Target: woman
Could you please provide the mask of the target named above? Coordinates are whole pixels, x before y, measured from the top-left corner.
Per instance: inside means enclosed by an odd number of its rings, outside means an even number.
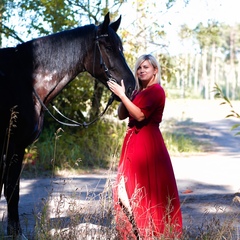
[[[121,86],[112,81],[107,82],[110,90],[120,98],[121,102],[118,109],[118,115],[121,120],[129,117],[128,129],[124,141],[120,159],[116,184],[114,191],[114,195],[116,214],[116,223],[120,239],[152,239],[155,237],[177,237],[181,235],[182,229],[182,217],[180,208],[180,204],[176,182],[170,158],[159,128],[159,124],[161,121],[165,103],[165,94],[163,89],[160,84],[160,68],[155,58],[151,55],[143,55],[137,61],[135,67],[136,89],[131,100],[126,97],[124,83],[121,81]]]

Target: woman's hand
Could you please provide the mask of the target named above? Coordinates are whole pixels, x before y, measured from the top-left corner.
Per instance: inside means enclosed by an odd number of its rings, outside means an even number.
[[[128,113],[135,119],[138,121],[141,121],[145,119],[145,117],[143,113],[139,107],[138,107],[133,103],[131,101],[125,94],[125,88],[123,80],[121,80],[121,86],[116,83],[115,82],[110,80],[107,83],[111,91],[115,94],[121,99],[122,103],[120,103],[120,108],[118,114],[120,119],[125,119],[128,115]],[[127,109],[124,109],[125,108]]]
[[[125,88],[123,80],[121,80],[121,86],[115,82],[111,80],[110,79],[107,83],[111,91],[121,99],[122,97],[126,96],[125,93]]]

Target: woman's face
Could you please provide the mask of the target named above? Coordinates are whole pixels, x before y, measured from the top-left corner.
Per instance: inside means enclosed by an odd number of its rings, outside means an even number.
[[[151,63],[147,60],[143,61],[140,65],[137,70],[137,76],[139,80],[143,83],[145,82],[147,85],[149,82],[153,82],[155,80],[155,76],[157,72],[157,69],[153,67]]]

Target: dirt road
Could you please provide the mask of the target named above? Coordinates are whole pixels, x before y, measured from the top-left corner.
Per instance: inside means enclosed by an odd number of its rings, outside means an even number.
[[[181,200],[184,225],[187,228],[191,226],[196,227],[216,216],[224,221],[228,217],[233,214],[239,214],[240,184],[240,176],[239,172],[240,164],[240,149],[239,145],[240,141],[239,137],[234,136],[235,132],[230,131],[231,126],[238,121],[231,119],[224,119],[229,112],[229,107],[220,105],[218,100],[213,102],[197,100],[179,100],[177,101],[167,101],[164,117],[165,123],[167,119],[173,118],[179,121],[185,121],[189,126],[186,130],[198,137],[209,143],[208,151],[204,153],[189,156],[183,155],[171,156]],[[56,218],[56,211],[62,199],[71,197],[78,198],[78,203],[83,205],[92,197],[95,199],[102,193],[109,179],[114,178],[115,174],[106,171],[99,174],[92,174],[77,176],[66,176],[63,178],[21,179],[21,198],[19,208],[23,231],[26,236],[33,236],[35,221],[35,217],[40,218],[42,210],[43,203],[48,202],[50,206],[50,218]],[[0,199],[0,228],[6,229],[6,207],[5,198]],[[237,230],[239,225],[237,217],[233,223]],[[65,207],[68,208],[72,203],[67,202]]]
[[[221,219],[223,224],[227,221],[231,221],[231,223],[237,230],[231,239],[240,239],[238,235],[240,206],[239,201],[240,191],[240,176],[239,172],[240,164],[240,136],[234,136],[240,129],[230,130],[233,125],[240,122],[236,119],[228,119],[224,118],[231,112],[229,106],[225,105],[220,105],[221,101],[207,101],[191,100],[183,101],[170,101],[166,106],[166,110],[165,115],[166,119],[173,117],[181,121],[189,121],[190,134],[196,136],[200,139],[210,143],[207,152],[201,154],[186,156],[172,156],[172,161],[176,177],[182,205],[183,218],[185,227],[191,228],[191,226],[200,227],[205,224],[205,227],[212,227],[217,224],[216,219]],[[235,110],[239,109],[240,103],[234,102]]]

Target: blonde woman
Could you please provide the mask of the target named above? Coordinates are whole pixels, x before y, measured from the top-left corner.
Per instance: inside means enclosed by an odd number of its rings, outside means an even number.
[[[159,127],[162,117],[165,104],[165,93],[160,83],[160,68],[156,59],[150,54],[140,56],[136,63],[135,68],[136,88],[131,100],[126,97],[123,80],[121,86],[112,81],[107,82],[110,90],[118,96],[121,100],[118,110],[118,115],[120,119],[124,119],[129,118],[128,128],[122,148],[118,170],[116,185],[114,192],[117,230],[118,230],[120,239],[152,239],[155,237],[177,237],[181,235],[182,229],[182,218],[179,197],[175,178],[170,158]]]

